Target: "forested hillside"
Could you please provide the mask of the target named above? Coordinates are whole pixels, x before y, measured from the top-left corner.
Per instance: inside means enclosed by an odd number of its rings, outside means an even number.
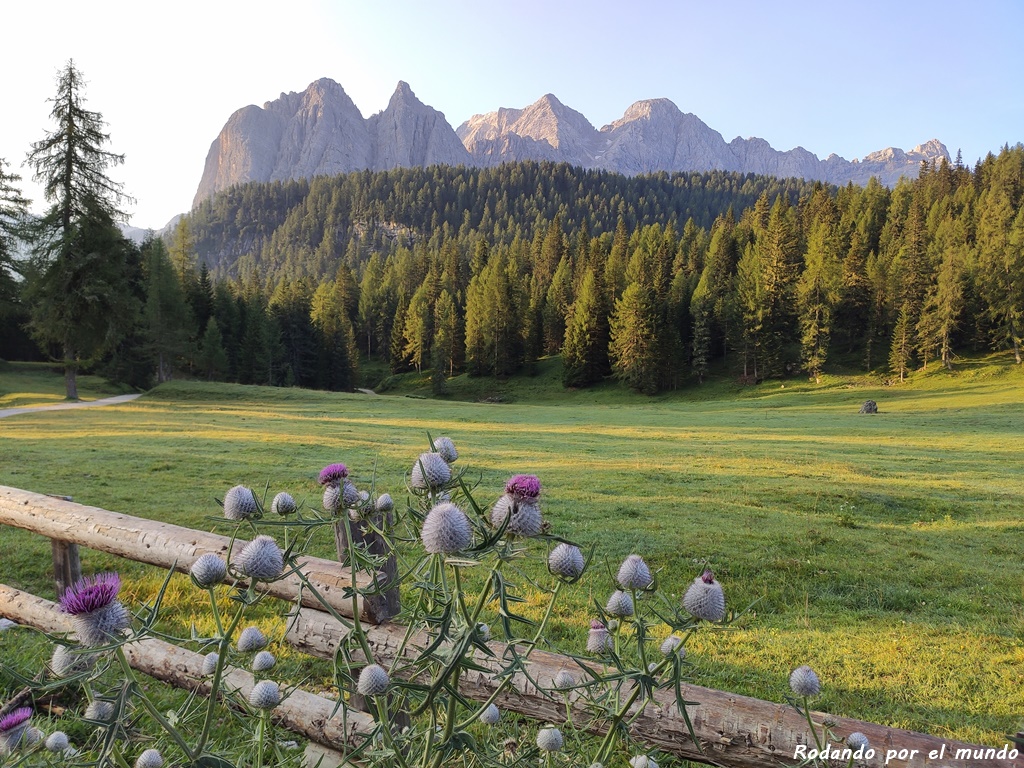
[[[235,187],[197,206],[188,219],[196,250],[215,278],[245,276],[254,270],[275,284],[283,278],[332,276],[342,255],[351,269],[359,269],[372,252],[392,253],[398,246],[431,240],[436,251],[439,240],[455,238],[463,245],[485,238],[491,245],[511,243],[516,238],[530,240],[558,216],[563,232],[572,239],[583,229],[591,236],[613,231],[621,218],[629,230],[651,223],[671,224],[680,232],[689,219],[706,229],[727,209],[744,210],[765,192],[772,199],[781,194],[794,203],[813,189],[811,182],[720,172],[629,177],[604,171],[586,171],[563,164],[525,162],[487,169],[443,166],[357,173],[306,180],[248,184]]]
[[[838,352],[868,368],[888,368],[895,380],[935,358],[952,367],[959,351],[1019,346],[1024,290],[1024,217],[1021,208],[1024,149],[1017,145],[969,169],[957,163],[923,167],[919,178],[889,190],[876,183],[840,189],[722,173],[630,178],[554,165],[511,165],[489,170],[447,168],[354,174],[305,182],[246,185],[219,195],[182,222],[170,252],[198,252],[204,269],[188,290],[196,317],[192,332],[205,372],[244,381],[346,388],[354,384],[357,357],[385,359],[394,371],[432,369],[439,388],[452,373],[511,376],[532,358],[562,353],[567,386],[584,386],[612,373],[635,390],[652,393],[702,379],[714,359],[725,357],[736,374],[751,382],[800,370],[816,378]]]
[[[431,370],[438,392],[454,374],[511,376],[539,357],[562,354],[565,386],[582,388],[612,374],[637,392],[653,393],[703,380],[712,366],[751,383],[782,375],[818,376],[836,362],[887,372],[894,381],[935,359],[954,367],[958,354],[1012,348],[1019,362],[1024,306],[1024,148],[1017,144],[969,169],[958,163],[922,167],[919,178],[888,189],[875,182],[837,189],[796,181],[718,173],[630,178],[558,165],[529,163],[488,169],[434,167],[235,187],[198,206],[167,239],[148,242],[129,259],[125,286],[139,312],[101,363],[106,374],[143,386],[178,373],[250,383],[350,389],[359,384],[359,361],[385,363],[392,371]]]

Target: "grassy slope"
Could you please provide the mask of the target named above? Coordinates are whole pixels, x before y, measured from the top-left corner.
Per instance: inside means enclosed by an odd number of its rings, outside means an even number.
[[[8,362],[0,360],[0,409],[49,405],[65,402],[65,387],[62,375],[58,373],[59,369],[50,364],[42,363]],[[92,400],[125,393],[124,389],[95,376],[80,374],[77,378],[80,400]]]
[[[316,500],[315,473],[327,462],[343,460],[364,485],[377,462],[377,487],[400,498],[403,476],[431,433],[451,435],[481,485],[478,500],[491,502],[509,473],[534,472],[543,480],[545,513],[557,533],[590,544],[613,566],[633,550],[661,571],[662,588],[679,596],[705,560],[711,562],[734,608],[758,602],[740,631],[700,636],[691,654],[698,683],[781,701],[789,669],[811,663],[825,682],[818,708],[859,718],[995,744],[1020,724],[1024,695],[1017,683],[1024,664],[1019,566],[1022,428],[1022,371],[994,359],[890,388],[862,378],[830,378],[821,385],[778,383],[740,390],[726,383],[651,400],[608,387],[581,393],[560,393],[555,363],[542,363],[536,378],[504,384],[468,379],[461,397],[502,396],[513,404],[481,404],[189,383],[166,384],[132,404],[104,409],[20,416],[0,422],[4,451],[0,483],[73,497],[82,503],[207,529],[215,498],[237,482]],[[4,531],[3,581],[48,594],[48,546],[25,533]],[[612,588],[608,569],[597,568],[562,606],[557,633],[569,648],[580,649],[593,598],[603,602]],[[882,413],[873,417],[856,414],[863,399],[877,399]],[[90,553],[86,570],[118,566],[112,559]],[[158,577],[135,572],[144,585]]]

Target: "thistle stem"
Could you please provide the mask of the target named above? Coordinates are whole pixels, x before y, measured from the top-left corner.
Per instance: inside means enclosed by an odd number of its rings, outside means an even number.
[[[194,760],[198,752],[194,754],[179,732],[170,724],[159,710],[137,684],[137,680],[125,654],[123,645],[116,647],[116,657],[126,678],[138,692],[140,701],[149,714],[170,737],[190,761]]]

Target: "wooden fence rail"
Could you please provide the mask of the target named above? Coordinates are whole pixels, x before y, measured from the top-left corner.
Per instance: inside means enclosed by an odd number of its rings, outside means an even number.
[[[639,712],[630,730],[640,742],[695,761],[734,768],[800,764],[799,751],[809,749],[805,719],[790,706],[686,684],[682,693],[687,701],[698,702],[687,710],[703,752],[693,743],[672,696],[659,694],[655,702]],[[59,540],[76,543],[141,562],[186,571],[201,553],[226,551],[227,538],[166,524],[157,523],[0,486],[0,522]],[[842,739],[857,730],[867,735],[875,756],[858,764],[873,768],[1024,768],[1024,760],[992,757],[984,747],[817,712],[811,714],[816,723],[826,723]],[[327,613],[305,607],[298,610],[285,639],[308,654],[330,658],[348,630]],[[294,718],[278,713],[292,729],[318,742],[338,746],[372,726],[372,720],[348,709],[351,732],[331,726],[322,702],[301,700]],[[558,723],[565,719],[565,700],[542,693],[524,675],[514,678],[498,700],[499,707],[535,719]],[[152,652],[152,661],[137,660],[142,670],[183,687],[202,686],[199,655],[173,647]],[[0,585],[0,616],[53,631],[62,617],[45,600]],[[479,701],[492,696],[506,646],[491,642],[495,660],[480,654],[474,659],[491,672],[467,671],[461,683],[463,694]],[[344,615],[347,600],[339,599],[352,574],[337,564],[308,557],[314,579],[332,599],[332,606]],[[559,670],[580,672],[576,659],[536,650],[529,657],[531,679],[548,689]],[[378,663],[387,664],[397,653],[407,628],[390,622],[368,627],[370,647]],[[577,696],[572,707],[573,719],[598,733],[608,726],[592,717]],[[298,585],[285,583],[274,590],[275,596],[294,601]],[[413,653],[427,642],[425,637],[414,637],[406,652]],[[379,621],[382,617],[363,605],[361,613]],[[128,647],[158,648],[149,641]],[[238,678],[241,690],[252,681]]]
[[[376,725],[370,716],[347,708],[335,711],[335,702],[296,688],[272,712],[274,719],[290,730],[318,743],[335,748],[357,746]],[[202,674],[204,656],[154,638],[147,638],[125,645],[125,652],[131,666],[149,676],[169,683],[177,687],[209,694],[209,678]],[[19,623],[51,633],[70,633],[72,629],[71,618],[60,612],[56,604],[28,593],[0,584],[0,615],[14,617]],[[252,675],[244,670],[232,667],[224,674],[224,691],[235,691],[247,699],[255,682]]]
[[[146,564],[187,572],[202,553],[212,553],[225,557],[228,552],[231,538],[161,522],[138,518],[49,496],[0,485],[0,523],[36,533],[55,541],[72,543]],[[353,608],[351,598],[345,596],[345,589],[352,585],[352,572],[336,562],[314,557],[302,557],[303,572],[328,604],[342,615],[351,616]],[[389,600],[359,600],[361,618],[371,623],[378,623],[392,617],[388,613]],[[293,602],[300,593],[298,578],[292,575],[267,586],[270,595]],[[301,590],[304,605],[319,607],[320,603],[306,590]],[[372,584],[371,576],[357,573],[357,582],[362,588]]]
[[[762,768],[767,765],[794,764],[798,748],[808,746],[807,722],[792,706],[693,685],[682,686],[683,699],[698,703],[687,710],[702,749],[696,748],[671,692],[655,692],[656,703],[646,707],[629,728],[638,741],[693,761],[738,768]],[[865,765],[895,768],[961,768],[986,766],[992,768],[1024,764],[1015,760],[974,759],[975,745],[813,711],[812,720],[819,725],[827,721],[833,733],[842,738],[858,731],[866,735],[879,756]],[[496,701],[498,707],[549,723],[565,721],[565,703],[561,695],[540,693],[532,680],[550,693],[557,673],[569,670],[581,681],[585,678],[575,658],[536,650],[528,658],[529,675],[517,675]],[[291,645],[311,655],[329,658],[349,630],[325,612],[303,608],[292,622],[286,639]],[[506,645],[491,641],[492,658],[478,653],[473,660],[489,672],[466,671],[460,680],[460,691],[468,698],[483,702],[498,688],[497,674],[505,665]],[[386,664],[394,658],[406,628],[393,623],[368,628],[368,641],[377,663]],[[573,722],[584,723],[594,733],[606,733],[608,723],[593,718],[578,695],[571,697]],[[424,635],[415,635],[404,651],[411,658],[430,642]],[[956,759],[960,750],[969,750],[970,759]],[[941,760],[928,758],[931,753],[943,756]]]

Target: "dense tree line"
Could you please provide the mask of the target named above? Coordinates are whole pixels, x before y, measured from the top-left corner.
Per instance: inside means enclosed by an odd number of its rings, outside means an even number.
[[[816,379],[837,356],[868,369],[888,368],[897,379],[935,359],[952,368],[958,350],[1010,347],[1019,358],[1024,306],[1024,149],[1016,145],[967,169],[959,162],[923,166],[918,179],[888,189],[877,183],[833,189],[814,183],[791,188],[746,180],[761,190],[747,207],[726,204],[707,226],[681,216],[617,217],[613,225],[560,203],[523,226],[478,229],[462,226],[402,219],[401,210],[380,209],[380,220],[405,230],[399,238],[375,236],[368,225],[355,235],[352,219],[333,218],[335,230],[348,232],[326,247],[330,229],[309,199],[345,198],[344,188],[400,188],[384,174],[358,174],[332,179],[238,188],[221,196],[178,227],[198,221],[206,234],[194,237],[197,244],[211,238],[210,211],[237,195],[289,194],[296,206],[269,235],[264,256],[285,241],[310,259],[294,278],[288,259],[267,262],[263,273],[251,265],[244,280],[217,287],[238,297],[262,295],[271,329],[285,328],[284,315],[294,318],[287,339],[274,330],[282,349],[276,375],[268,367],[262,380],[336,387],[355,376],[337,378],[337,365],[354,366],[359,356],[388,362],[393,371],[432,369],[439,389],[451,374],[510,376],[540,357],[562,353],[566,386],[583,387],[612,374],[637,391],[653,393],[703,379],[711,365],[724,359],[729,370],[749,382],[801,371]],[[590,175],[564,167],[527,164],[523,177],[550,174],[542,189],[559,188],[555,180]],[[394,178],[428,180],[428,190],[448,173],[463,186],[465,169],[394,172]],[[727,174],[708,174],[690,189],[718,188]],[[427,197],[474,203],[451,187]],[[621,205],[635,214],[656,192]],[[518,178],[515,167],[502,167],[503,178]],[[670,177],[648,180],[656,190]],[[613,188],[607,173],[593,176]],[[242,379],[231,363],[228,375]],[[311,239],[296,242],[300,230]],[[306,273],[326,271],[324,279]]]
[[[360,361],[381,361],[393,371],[431,371],[438,392],[454,374],[511,376],[541,357],[562,354],[567,387],[585,387],[612,375],[637,392],[654,393],[704,379],[713,365],[749,382],[801,372],[816,379],[836,361],[889,371],[896,380],[936,359],[951,368],[961,350],[1012,348],[1019,363],[1024,304],[1024,146],[1007,147],[969,169],[958,162],[922,166],[919,177],[888,189],[875,182],[836,189],[817,184],[717,172],[629,177],[550,164],[522,163],[484,169],[437,167],[235,187],[200,205],[166,237],[134,246],[116,228],[121,191],[102,172],[121,158],[105,150],[100,116],[80,107],[80,76],[69,62],[54,100],[55,131],[33,148],[32,159],[53,207],[30,233],[22,225],[26,203],[4,161],[0,168],[0,356],[22,356],[25,332],[72,374],[83,364],[142,387],[176,374],[249,383],[351,389],[358,384]],[[13,257],[18,238],[32,243],[32,260]],[[70,177],[57,170],[81,162]]]
[[[350,267],[356,269],[355,250],[389,252],[398,245],[438,236],[484,237],[493,245],[531,238],[557,216],[565,232],[574,233],[583,228],[595,235],[613,231],[620,218],[631,229],[645,222],[673,223],[678,230],[689,219],[706,228],[728,207],[747,208],[765,191],[773,198],[781,193],[794,202],[811,188],[810,182],[724,172],[660,174],[632,178],[604,171],[586,171],[563,164],[525,162],[487,169],[443,166],[359,172],[333,177],[239,185],[201,203],[189,216],[196,246],[217,278],[239,276],[255,269],[275,282],[280,278],[321,277],[334,271],[338,254],[345,254]]]

